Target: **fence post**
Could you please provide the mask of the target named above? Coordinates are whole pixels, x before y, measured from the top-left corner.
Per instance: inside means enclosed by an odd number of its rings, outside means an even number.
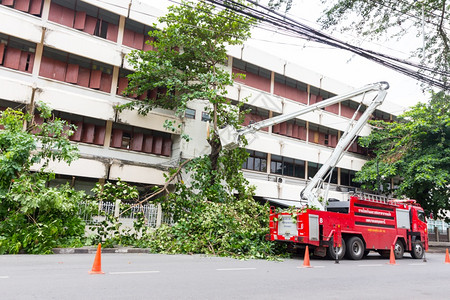
[[[450,227],[447,227],[447,237],[449,243],[450,241]]]
[[[120,214],[120,202],[121,202],[118,198],[115,202],[115,204],[114,217],[118,218]]]
[[[158,203],[157,206],[157,215],[156,224],[156,228],[159,228],[161,226],[162,222],[162,207],[160,203]]]
[[[437,226],[434,227],[434,228],[436,240],[436,242],[439,242],[439,230]]]

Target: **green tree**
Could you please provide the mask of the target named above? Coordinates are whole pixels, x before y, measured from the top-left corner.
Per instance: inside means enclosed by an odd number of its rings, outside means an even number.
[[[152,90],[158,91],[156,97],[146,99],[142,101],[131,102],[121,108],[138,109],[139,113],[146,114],[153,108],[158,107],[175,110],[178,116],[183,116],[188,103],[193,100],[205,100],[210,103],[204,108],[211,114],[213,129],[208,141],[211,146],[210,158],[213,169],[217,169],[217,161],[221,147],[217,134],[217,129],[224,124],[239,126],[240,122],[239,106],[229,106],[230,102],[226,97],[226,87],[233,84],[233,78],[224,67],[227,63],[226,46],[240,44],[250,36],[250,29],[253,22],[229,10],[215,11],[215,7],[202,0],[196,3],[184,1],[180,5],[169,7],[169,13],[159,19],[160,24],[164,24],[164,30],[155,30],[148,33],[155,39],[151,43],[154,51],[135,51],[130,55],[129,60],[136,72],[129,76],[130,81],[128,93],[143,94],[147,91]],[[174,130],[172,123],[166,121],[166,127]]]
[[[418,36],[423,36],[423,25],[426,31],[424,38],[426,49],[418,48],[412,55],[421,59],[423,65],[430,66],[434,69],[430,74],[447,83],[450,69],[450,40],[448,26],[450,19],[448,12],[450,4],[444,0],[399,1],[383,0],[337,0],[333,1],[327,0],[322,0],[322,2],[330,5],[319,20],[325,29],[334,28],[339,28],[343,31],[355,31],[365,37],[374,38],[385,36],[396,38],[403,36],[415,29]],[[422,72],[430,72],[423,69]]]
[[[383,184],[386,192],[387,183],[394,178],[400,178],[401,180],[396,190],[392,190],[398,197],[403,195],[417,200],[429,212],[433,212],[435,216],[443,217],[442,210],[450,210],[450,97],[441,92],[432,95],[430,102],[426,104],[421,103],[416,105],[409,111],[398,117],[397,121],[393,122],[375,121],[371,122],[376,127],[369,136],[360,139],[361,145],[374,149],[376,158],[365,164],[361,171],[357,173],[356,180],[362,183],[364,188],[377,189],[380,180]]]
[[[45,122],[41,124],[34,124],[31,116],[21,111],[9,109],[1,113],[0,124],[4,127],[0,132],[0,253],[17,253],[21,251],[29,253],[49,253],[52,247],[70,244],[80,244],[84,231],[84,224],[77,214],[78,209],[77,203],[82,200],[83,193],[77,192],[67,185],[56,188],[48,187],[47,183],[54,178],[54,174],[46,171],[50,161],[63,161],[70,163],[78,157],[77,147],[69,142],[68,138],[73,132],[73,127],[61,120],[52,116],[51,111],[46,105],[41,104],[38,109]],[[32,167],[40,166],[37,171],[31,171]]]
[[[188,173],[190,178],[185,185],[182,176],[181,167],[171,173],[167,180],[180,179],[163,204],[165,209],[171,211],[177,224],[167,229],[162,228],[150,237],[154,251],[163,251],[165,247],[157,246],[171,244],[170,251],[175,252],[222,253],[220,254],[263,256],[271,255],[272,246],[264,241],[264,233],[268,228],[268,210],[263,208],[252,199],[253,193],[240,170],[248,155],[245,149],[223,150],[217,134],[217,129],[226,124],[238,127],[243,121],[242,103],[233,106],[230,100],[226,98],[226,87],[233,84],[233,77],[226,68],[228,58],[225,46],[240,44],[250,36],[250,30],[254,22],[228,9],[219,10],[205,1],[192,2],[182,1],[181,5],[169,7],[167,15],[159,19],[163,29],[151,31],[153,51],[134,51],[130,56],[130,61],[136,72],[129,76],[128,93],[142,94],[150,90],[159,91],[155,97],[129,103],[120,109],[136,109],[142,114],[147,114],[152,108],[159,107],[175,110],[178,116],[182,116],[189,102],[193,100],[204,100],[207,104],[205,109],[211,117],[212,128],[208,140],[211,150],[210,154],[183,163],[184,171]],[[166,121],[166,128],[175,130],[176,125]],[[233,241],[226,238],[228,232],[234,232]],[[238,243],[249,245],[239,249]],[[247,218],[250,222],[238,222]],[[222,226],[222,230],[212,230]],[[217,220],[216,227],[211,226]],[[241,213],[240,219],[235,217]]]

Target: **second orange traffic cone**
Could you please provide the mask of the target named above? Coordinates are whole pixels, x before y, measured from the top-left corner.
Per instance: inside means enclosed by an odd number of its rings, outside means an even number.
[[[303,267],[306,268],[311,268],[309,254],[309,250],[308,246],[306,246],[304,258]]]
[[[449,251],[447,247],[446,251],[445,262],[446,264],[450,264],[450,262]]]
[[[101,269],[101,243],[99,243],[97,249],[96,255],[94,261],[93,266],[91,271],[89,271],[89,274],[104,274],[104,273]]]
[[[390,253],[390,260],[389,264],[394,265],[396,265],[395,257],[393,249],[393,246],[391,246]]]

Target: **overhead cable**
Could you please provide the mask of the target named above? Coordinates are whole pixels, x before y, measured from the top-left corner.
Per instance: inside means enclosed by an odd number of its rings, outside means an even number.
[[[343,41],[339,40],[320,31],[299,22],[291,18],[251,0],[247,0],[252,6],[242,4],[232,0],[206,0],[216,6],[232,10],[240,14],[259,21],[266,24],[270,24],[282,30],[290,32],[301,38],[311,41],[328,45],[338,49],[346,50],[373,61],[431,86],[437,87],[445,90],[449,89],[448,83],[435,78],[432,74],[439,75],[443,77],[450,78],[450,73],[445,71],[414,63],[385,54],[355,46]],[[427,72],[429,73],[420,72],[419,69]],[[408,68],[412,67],[417,69]]]

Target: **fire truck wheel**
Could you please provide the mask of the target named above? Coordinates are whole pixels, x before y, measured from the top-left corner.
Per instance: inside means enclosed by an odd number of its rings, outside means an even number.
[[[350,238],[349,238],[347,242],[347,246],[348,248],[346,254],[349,259],[356,260],[360,260],[364,255],[365,249],[363,241],[358,237],[354,236]]]
[[[339,260],[343,259],[344,256],[346,252],[346,244],[344,240],[345,239],[341,239],[342,242],[341,247],[338,248],[338,258]],[[327,250],[327,257],[334,260],[336,257],[335,248],[333,247],[328,247]]]
[[[412,248],[411,254],[412,258],[416,259],[420,259],[423,258],[424,252],[423,244],[419,241],[417,241],[413,243]]]
[[[395,259],[401,259],[403,256],[404,252],[404,248],[403,243],[399,240],[397,240],[394,247],[394,253]]]

